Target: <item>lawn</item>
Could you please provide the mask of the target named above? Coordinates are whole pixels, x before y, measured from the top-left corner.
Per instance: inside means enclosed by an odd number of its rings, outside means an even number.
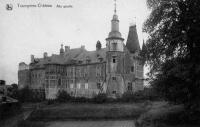
[[[60,120],[74,120],[72,119],[81,120],[91,120],[110,119],[134,119],[143,113],[146,112],[148,105],[147,103],[121,103],[101,104],[81,103],[74,104],[69,103],[65,104],[59,104],[47,105],[42,108],[33,111],[29,118],[29,120],[40,121],[50,121],[55,120],[53,121]]]
[[[163,101],[164,102],[152,102],[152,105],[147,112],[141,115],[136,121],[136,127],[174,127],[199,127],[200,125],[198,121],[200,120],[199,115],[193,116],[184,115],[185,111],[184,110],[183,105],[174,105]],[[192,118],[196,118],[195,119],[191,119]],[[191,118],[189,119],[187,118]]]

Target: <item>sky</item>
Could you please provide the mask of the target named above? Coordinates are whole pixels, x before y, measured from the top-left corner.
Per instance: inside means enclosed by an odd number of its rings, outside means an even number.
[[[18,83],[18,64],[21,62],[30,63],[30,55],[33,54],[37,58],[43,57],[43,53],[46,52],[50,55],[59,53],[59,50],[62,44],[71,48],[77,48],[85,44],[85,48],[90,51],[96,49],[96,42],[99,40],[104,48],[106,44],[105,38],[106,39],[111,29],[111,20],[114,13],[114,0],[0,0],[0,80],[6,80],[6,84]],[[125,39],[124,44],[126,41],[130,24],[136,22],[140,45],[141,47],[146,36],[142,31],[142,26],[149,14],[146,4],[146,0],[117,0],[117,13],[119,17],[120,23],[119,25],[122,36]],[[22,5],[37,5],[40,4],[52,5],[52,8],[42,7],[22,7]],[[6,4],[12,4],[13,8],[12,10],[6,10]],[[57,8],[56,5],[65,5],[69,8]]]

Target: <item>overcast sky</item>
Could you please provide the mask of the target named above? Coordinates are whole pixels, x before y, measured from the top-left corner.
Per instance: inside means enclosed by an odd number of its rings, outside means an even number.
[[[7,84],[16,83],[18,82],[17,75],[18,68],[18,64],[23,61],[28,64],[30,63],[30,56],[32,53],[36,57],[43,57],[43,52],[47,52],[49,56],[53,53],[58,55],[61,44],[70,46],[72,48],[77,48],[84,44],[87,50],[95,50],[96,41],[100,40],[104,48],[106,43],[105,39],[110,31],[111,27],[111,21],[114,11],[114,0],[0,0],[0,79],[6,80]],[[120,23],[120,31],[126,43],[130,23],[134,22],[136,21],[140,44],[140,46],[145,35],[142,32],[142,25],[149,13],[146,6],[146,0],[117,0],[117,13],[119,17]],[[57,4],[64,5],[72,5],[72,8],[58,8],[54,7],[50,8],[19,8],[18,5],[38,4],[39,3],[47,4],[51,4],[55,7]],[[13,11],[6,11],[6,4],[10,4],[10,2],[13,6]]]

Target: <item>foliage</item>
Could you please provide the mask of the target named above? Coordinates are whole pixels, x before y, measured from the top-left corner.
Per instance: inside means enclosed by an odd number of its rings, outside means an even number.
[[[93,99],[94,102],[97,103],[105,103],[107,99],[107,95],[104,93],[100,93],[96,95]]]
[[[17,99],[18,87],[18,85],[16,84],[11,84],[11,87],[8,87],[7,91],[7,95],[13,98]]]
[[[200,103],[198,99],[200,95],[198,91],[200,91],[200,80],[199,76],[200,72],[200,55],[199,57],[200,49],[199,43],[200,37],[199,35],[200,31],[200,1],[198,0],[147,0],[147,4],[150,10],[151,8],[151,13],[149,17],[144,24],[143,31],[149,34],[149,37],[146,43],[146,48],[142,51],[146,59],[147,64],[150,66],[150,71],[149,75],[151,78],[151,83],[156,90],[164,97],[168,100],[177,103],[183,103],[187,109],[196,109]]]
[[[29,87],[24,87],[26,88],[19,89],[17,92],[17,99],[21,102],[40,102],[44,100],[45,99],[44,92],[40,92],[36,91],[33,90],[28,88]]]
[[[200,75],[200,68],[196,68],[194,71],[191,63],[188,63],[188,61],[184,59],[173,59],[175,60],[166,61],[166,63],[162,68],[163,71],[157,75],[155,80],[152,81],[152,83],[154,87],[158,92],[159,90],[160,95],[164,96],[167,100],[180,104],[181,103],[185,104],[186,108],[198,108],[199,105],[198,105],[200,94],[199,90],[200,90],[199,80],[198,79],[196,83],[193,79],[194,77],[192,76],[196,75],[196,76]]]
[[[150,88],[144,88],[144,90],[142,90],[132,93],[134,92],[125,92],[121,98],[119,99],[123,102],[136,102],[140,101],[153,100],[160,100],[160,97],[154,89]]]
[[[59,92],[58,90],[57,99],[59,102],[66,102],[70,100],[71,98],[71,97],[66,91],[62,90],[60,90]]]
[[[4,103],[0,104],[0,121],[3,120],[4,120],[15,115],[16,115],[21,112],[21,104],[18,102],[14,102],[12,103]]]

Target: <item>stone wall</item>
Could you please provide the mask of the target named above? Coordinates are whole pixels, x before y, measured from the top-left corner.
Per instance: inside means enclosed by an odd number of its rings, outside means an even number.
[[[105,91],[105,88],[103,88],[103,84],[104,86],[106,82],[105,76],[106,78],[106,64],[104,63],[93,63],[95,64],[90,64],[71,66],[67,66],[52,64],[46,65],[46,67],[45,74],[46,74],[45,78],[46,82],[45,89],[47,96],[47,98],[55,98],[58,91],[61,90],[66,90],[70,95],[75,96],[80,96],[91,97],[99,93],[100,92]]]
[[[26,87],[30,85],[30,71],[28,70],[19,70],[18,73],[18,81],[19,89]]]

